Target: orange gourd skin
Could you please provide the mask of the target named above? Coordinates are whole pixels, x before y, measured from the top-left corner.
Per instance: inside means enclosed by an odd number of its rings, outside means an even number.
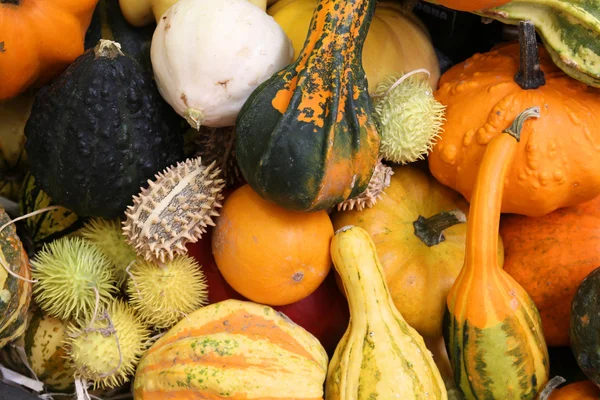
[[[21,93],[31,86],[43,85],[58,75],[84,51],[84,37],[98,0],[10,0],[0,0],[0,100],[11,98]]]
[[[463,268],[451,289],[447,299],[447,312],[444,319],[444,336],[456,383],[468,399],[527,399],[534,400],[547,381],[549,373],[548,351],[542,334],[540,317],[535,306],[523,288],[499,266],[497,259],[498,235],[503,186],[518,146],[516,139],[506,132],[492,140],[487,147],[479,171],[467,222],[466,254]]]
[[[433,0],[430,2],[444,6],[451,9],[462,11],[476,11],[499,6],[507,3],[511,0]]]
[[[447,106],[444,130],[429,156],[430,171],[441,183],[458,191],[469,200],[472,195],[476,176],[486,146],[520,110],[535,105],[541,106],[541,118],[528,123],[522,134],[515,159],[508,173],[502,205],[502,212],[536,216],[548,214],[558,208],[572,206],[592,199],[600,194],[600,103],[600,91],[589,87],[567,76],[554,65],[544,48],[540,48],[541,68],[545,72],[546,84],[537,89],[523,90],[513,79],[519,68],[519,45],[511,42],[485,54],[477,54],[463,63],[453,67],[441,77],[439,89],[435,94],[436,99]]]
[[[332,264],[329,247],[334,232],[332,224],[326,212],[322,211],[307,213],[289,210],[262,198],[246,184],[232,193],[225,201],[212,236],[212,249],[216,264],[228,284],[236,291],[252,301],[275,306],[280,306],[294,303],[308,297],[322,283],[329,273]]]
[[[505,246],[505,269],[529,294],[539,310],[543,325],[545,339],[549,346],[570,346],[569,335],[571,304],[578,287],[585,277],[600,265],[600,196],[592,200],[574,207],[563,208],[541,217],[533,218],[516,215],[507,215],[503,217],[500,230]]]
[[[600,399],[600,390],[593,382],[589,381],[582,381],[569,384],[552,392],[548,399],[549,400],[596,400]]]

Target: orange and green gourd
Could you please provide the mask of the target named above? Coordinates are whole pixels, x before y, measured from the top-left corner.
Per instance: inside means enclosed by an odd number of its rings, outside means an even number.
[[[447,298],[447,309],[444,319],[444,336],[456,383],[467,399],[489,400],[498,399],[536,399],[549,377],[549,358],[538,310],[524,289],[500,267],[497,257],[500,214],[504,185],[518,146],[521,130],[528,119],[539,116],[539,107],[530,107],[517,116],[510,127],[489,142],[478,172],[468,218],[465,258],[464,265]]]
[[[368,92],[368,84],[362,64],[362,50],[375,9],[376,0],[320,0],[315,8],[304,47],[295,61],[259,86],[247,100],[238,116],[236,127],[237,134],[236,147],[238,163],[245,179],[259,195],[286,208],[301,211],[323,210],[363,192],[367,187],[378,160],[380,139],[373,116],[373,105]]]

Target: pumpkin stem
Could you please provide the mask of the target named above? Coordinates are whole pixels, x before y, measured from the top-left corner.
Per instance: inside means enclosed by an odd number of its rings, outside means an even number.
[[[555,377],[548,381],[538,398],[540,400],[547,400],[553,391],[557,389],[560,385],[567,381],[566,380],[566,379],[560,376],[555,376]]]
[[[104,57],[111,59],[115,59],[119,56],[123,56],[124,55],[121,49],[121,45],[118,43],[110,40],[104,39],[100,39],[99,43],[98,43],[94,49],[94,51],[96,58]]]
[[[457,224],[466,222],[466,215],[459,209],[448,211],[444,211],[427,218],[420,215],[417,220],[413,222],[414,230],[414,234],[425,244],[429,247],[431,247],[445,241],[443,231]]]
[[[202,111],[192,108],[187,108],[185,111],[183,116],[193,129],[199,131],[205,119],[205,117]]]
[[[519,21],[520,64],[520,68],[514,79],[517,84],[524,90],[535,89],[545,85],[545,76],[541,69],[535,27],[532,21]]]
[[[515,118],[513,122],[508,128],[503,131],[503,133],[507,133],[514,137],[518,143],[520,140],[521,132],[523,125],[525,121],[531,118],[540,118],[540,106],[535,106],[527,109],[521,113]]]

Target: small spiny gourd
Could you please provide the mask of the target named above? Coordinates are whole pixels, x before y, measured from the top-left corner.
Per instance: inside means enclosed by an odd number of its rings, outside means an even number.
[[[126,281],[127,275],[127,267],[135,260],[137,255],[134,250],[125,240],[120,224],[119,220],[109,220],[101,218],[94,218],[84,224],[83,228],[79,231],[79,235],[89,242],[97,246],[109,261],[112,265],[114,271],[118,286],[120,286]]]
[[[159,329],[169,329],[188,314],[207,304],[208,300],[208,293],[205,275],[193,257],[177,255],[174,259],[160,266],[148,261],[141,261],[134,263],[130,269],[130,276],[127,283],[127,293],[129,297],[129,303],[143,322],[149,326]]]
[[[65,343],[66,348],[75,368],[75,377],[93,383],[94,388],[114,388],[126,383],[134,372],[140,358],[146,350],[150,331],[146,328],[128,305],[120,300],[114,300],[103,312],[99,312],[94,321],[90,318],[81,325],[70,325]]]
[[[40,308],[49,315],[65,320],[69,319],[80,320],[90,317],[97,307],[102,307],[109,303],[116,291],[115,278],[110,263],[97,247],[77,237],[63,237],[45,245],[31,261],[32,269],[32,277],[37,281],[34,285],[33,291],[34,297]]]
[[[386,188],[390,186],[393,173],[392,168],[382,163],[380,158],[376,166],[373,174],[366,190],[354,198],[350,198],[339,204],[337,206],[338,211],[352,210],[355,209],[359,211],[364,209],[373,207],[382,196]]]
[[[434,97],[427,79],[414,75],[418,70],[405,75],[390,75],[377,86],[373,99],[375,108],[375,116],[381,135],[381,141],[380,154],[385,160],[400,164],[410,163],[423,158],[435,143],[442,129],[444,118],[445,106],[438,102]]]
[[[170,167],[157,174],[154,181],[148,181],[150,187],[142,189],[139,195],[133,197],[133,205],[128,207],[123,228],[128,243],[134,247],[137,254],[149,261],[165,262],[173,259],[176,254],[187,254],[185,243],[196,242],[206,230],[207,225],[215,226],[212,218],[219,215],[217,211],[223,198],[221,193],[225,183],[219,176],[221,172],[214,162],[207,166],[201,165],[201,158],[197,157]]]
[[[231,187],[244,181],[235,156],[235,143],[236,139],[235,132],[235,127],[211,128],[202,126],[195,141],[198,149],[196,155],[202,157],[206,165],[216,161],[216,166],[222,170],[224,180],[225,180],[227,187]]]

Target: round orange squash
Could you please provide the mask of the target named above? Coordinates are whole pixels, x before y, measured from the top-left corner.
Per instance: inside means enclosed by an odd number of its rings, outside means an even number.
[[[463,217],[468,213],[469,205],[459,194],[440,184],[428,174],[412,166],[394,167],[390,185],[382,197],[373,207],[358,211],[339,211],[331,215],[335,230],[347,225],[360,226],[372,236],[395,305],[409,324],[422,335],[428,337],[438,337],[442,335],[442,322],[446,306],[446,298],[464,263],[467,225],[451,215],[444,216],[444,212],[455,210],[462,212]],[[499,240],[499,262],[502,266],[502,244]],[[415,234],[415,224],[420,230]]]
[[[504,268],[528,293],[538,308],[542,320],[544,336],[549,346],[570,346],[569,335],[571,304],[578,287],[586,276],[600,265],[600,195],[591,201],[572,207],[559,209],[545,216],[535,218],[516,215],[504,215],[501,224],[500,233],[503,239],[505,248],[505,263]]]
[[[196,399],[217,400],[221,399],[236,400],[262,399],[277,400],[321,400],[323,396],[323,386],[327,372],[328,358],[326,352],[316,338],[282,314],[267,306],[232,299],[201,308],[184,318],[148,349],[137,367],[133,390],[135,400]]]
[[[536,216],[545,215],[558,208],[572,206],[592,199],[600,193],[600,91],[568,77],[552,61],[544,47],[539,48],[539,67],[537,57],[538,52],[533,24],[524,24],[520,40],[525,49],[520,51],[519,43],[504,44],[485,54],[477,54],[447,71],[440,79],[439,89],[435,94],[436,99],[446,106],[446,120],[443,131],[428,158],[431,172],[441,183],[458,191],[470,201],[476,176],[487,144],[506,127],[510,125],[520,111],[533,106],[541,106],[541,118],[530,121],[523,130],[515,159],[508,174],[503,197],[502,212]],[[534,56],[523,57],[524,65],[520,65],[520,52]]]
[[[58,75],[84,51],[84,37],[98,0],[0,0],[0,100],[14,97],[30,87],[45,84]]]
[[[548,400],[596,400],[600,399],[600,389],[592,382],[588,380],[584,381],[581,381],[569,384],[552,392],[548,398]]]
[[[330,271],[331,263],[329,245],[334,232],[332,224],[325,210],[309,213],[288,210],[262,198],[246,184],[232,193],[225,201],[212,236],[212,251],[218,268],[229,285],[235,290],[250,300],[268,305],[279,306],[294,303],[307,297],[318,288]]]

